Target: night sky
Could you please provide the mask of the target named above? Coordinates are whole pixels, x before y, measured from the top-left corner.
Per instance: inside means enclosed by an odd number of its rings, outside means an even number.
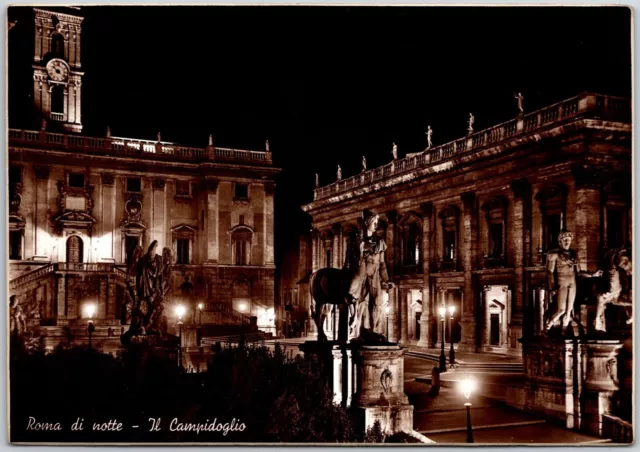
[[[371,168],[390,161],[392,142],[397,142],[400,156],[424,149],[426,124],[432,125],[434,145],[465,135],[469,111],[476,116],[476,130],[516,117],[515,91],[523,92],[527,112],[587,90],[629,96],[631,92],[630,10],[623,7],[541,7],[537,8],[485,7],[85,7],[83,31],[83,135],[103,135],[108,124],[114,135],[154,139],[159,130],[164,140],[205,147],[210,132],[218,146],[264,150],[264,139],[270,140],[276,166],[283,168],[276,193],[276,241],[279,254],[291,232],[306,227],[299,206],[311,200],[315,173],[320,173],[321,186],[335,180],[336,164],[342,165],[344,178],[361,171],[361,155],[366,155]],[[14,127],[21,117],[18,105],[29,105],[33,37],[16,27],[10,41],[10,117]]]

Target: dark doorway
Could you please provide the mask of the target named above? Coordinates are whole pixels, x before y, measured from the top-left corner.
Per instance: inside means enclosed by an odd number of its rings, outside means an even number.
[[[491,345],[494,345],[499,346],[500,338],[500,330],[499,332],[500,327],[499,314],[491,314]]]
[[[421,312],[416,312],[415,315],[415,339],[418,340],[420,339],[420,324]]]
[[[66,261],[69,263],[79,263],[83,262],[83,242],[81,238],[76,235],[71,235],[67,241],[66,248]]]
[[[135,236],[127,235],[125,239],[126,264],[130,266],[132,256],[134,251],[139,244],[139,237]]]

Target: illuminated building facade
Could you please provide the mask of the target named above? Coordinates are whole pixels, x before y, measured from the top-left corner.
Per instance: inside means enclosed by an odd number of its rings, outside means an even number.
[[[259,330],[274,331],[274,179],[280,170],[273,167],[271,152],[214,147],[210,136],[208,146],[188,147],[165,141],[135,139],[112,136],[108,129],[103,137],[90,137],[72,133],[81,131],[80,101],[82,76],[79,45],[82,22],[79,11],[62,14],[34,8],[35,51],[33,68],[35,109],[43,120],[41,130],[9,129],[9,290],[12,301],[20,305],[27,318],[27,328],[44,334],[50,347],[66,336],[85,336],[87,305],[96,305],[94,341],[115,345],[128,322],[124,293],[127,265],[137,245],[146,251],[152,241],[157,240],[159,253],[167,246],[174,256],[172,291],[164,310],[169,317],[173,315],[172,303],[187,305],[188,322],[212,326],[238,324],[243,315],[256,317]]]
[[[631,244],[631,120],[629,99],[586,93],[484,130],[476,131],[454,141],[419,152],[316,189],[313,201],[302,208],[312,216],[312,268],[342,267],[349,240],[353,240],[364,208],[380,214],[379,233],[386,239],[388,268],[396,287],[388,293],[390,339],[425,347],[439,346],[442,334],[439,307],[455,306],[453,319],[446,315],[445,340],[457,342],[460,350],[520,353],[518,339],[543,327],[535,316],[536,308],[547,301],[546,251],[556,248],[558,232],[566,228],[574,233],[574,246],[583,270],[594,271],[607,249]],[[585,325],[593,320],[595,306],[584,307],[577,315]]]

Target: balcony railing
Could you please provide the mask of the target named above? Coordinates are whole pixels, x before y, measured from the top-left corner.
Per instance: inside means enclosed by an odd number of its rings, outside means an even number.
[[[114,156],[132,156],[157,160],[204,161],[237,161],[263,165],[272,165],[272,152],[215,147],[202,148],[183,146],[174,143],[115,137],[92,137],[50,132],[15,129],[9,129],[9,145],[41,145],[55,149],[59,148],[72,151],[79,151],[94,154]]]
[[[52,264],[43,267],[20,276],[10,281],[9,285],[10,291],[14,291],[20,287],[30,283],[38,280],[50,274],[55,270],[55,266]]]
[[[434,167],[439,164],[467,152],[471,153],[523,134],[557,123],[581,117],[603,118],[628,122],[631,118],[631,104],[629,99],[588,93],[548,106],[539,110],[484,130],[479,131],[465,138],[458,139],[394,161],[381,167],[376,168],[314,190],[314,200],[318,200],[368,185],[389,177],[422,168]]]

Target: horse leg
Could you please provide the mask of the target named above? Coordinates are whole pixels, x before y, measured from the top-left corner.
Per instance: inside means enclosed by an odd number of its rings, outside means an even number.
[[[326,316],[322,314],[323,310],[323,305],[317,302],[316,306],[316,310],[314,318],[317,328],[318,334],[317,339],[321,342],[326,342],[327,338],[323,328],[324,320]]]

